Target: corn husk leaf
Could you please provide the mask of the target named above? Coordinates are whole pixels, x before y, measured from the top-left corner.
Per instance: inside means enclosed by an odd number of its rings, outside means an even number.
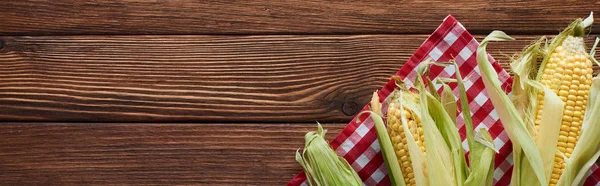
[[[378,139],[388,172],[388,175],[391,181],[391,186],[405,186],[405,184],[401,170],[390,138],[388,134],[382,119],[379,115],[372,113],[370,115],[375,124],[377,135],[378,133]]]
[[[521,165],[520,170],[522,174],[521,176],[519,185],[539,186],[544,186],[548,184],[549,183],[542,184],[537,178],[537,177],[531,175],[531,173],[539,170],[535,170],[532,166],[530,162],[525,155],[526,154],[522,154],[521,159]],[[545,170],[541,169],[539,171],[544,173],[545,175]]]
[[[441,101],[444,108],[446,112],[450,117],[452,120],[452,122],[456,124],[457,102],[455,97],[451,89],[447,84],[443,84],[443,88],[441,97]]]
[[[496,150],[493,144],[493,141],[488,132],[483,129],[484,132],[479,131],[479,138],[474,137],[473,129],[474,131],[466,90],[462,76],[458,67],[454,62],[455,71],[456,71],[455,75],[458,86],[458,89],[461,107],[466,129],[467,142],[470,150],[469,158],[471,170],[465,183],[465,185],[469,185],[473,186],[478,185],[491,185],[494,180],[488,180],[488,176],[492,174],[489,169],[493,169],[493,161]],[[476,139],[480,142],[474,142]]]
[[[573,177],[574,175],[569,173],[574,172],[573,167],[573,162],[568,158],[567,158],[565,154],[559,151],[558,153],[562,156],[563,159],[565,164],[565,168],[563,172],[563,174],[561,174],[561,177],[558,184],[556,185],[565,185],[568,183],[573,183],[574,177]],[[564,172],[569,172],[566,174],[564,174]]]
[[[470,161],[471,172],[465,183],[466,186],[493,186],[494,158],[497,152],[494,146],[493,140],[491,136],[488,131],[483,128],[482,127],[474,138],[475,142],[471,149],[471,154],[480,158]]]
[[[590,15],[586,18],[583,20],[581,24],[583,28],[585,28],[590,27],[593,23],[594,19],[593,16],[593,12],[590,12]]]
[[[598,62],[595,58],[596,48],[600,41],[600,38],[596,37],[594,44],[590,51],[589,57],[596,65],[600,66],[600,62]]]
[[[463,185],[464,181],[467,176],[468,170],[460,137],[458,130],[454,122],[453,118],[457,118],[449,115],[440,101],[433,96],[428,93],[425,94],[427,101],[427,107],[430,114],[445,142],[449,148],[451,155],[457,181],[457,185]]]
[[[463,82],[462,76],[460,73],[460,69],[458,69],[458,65],[454,65],[455,70],[456,82],[458,85],[458,92],[460,103],[460,105],[464,121],[465,121],[465,126],[467,129],[465,130],[467,135],[467,142],[469,145],[469,147],[473,146],[474,141],[473,134],[473,119],[471,119],[471,110],[469,107],[469,101],[467,97],[467,90],[465,89],[465,85]],[[469,159],[473,160],[473,158],[469,153]]]
[[[512,72],[516,76],[521,78],[517,81],[513,81],[513,89],[519,89],[524,90],[526,85],[525,81],[529,79],[534,79],[537,77],[537,73],[536,69],[538,69],[537,63],[538,59],[543,58],[543,52],[541,48],[542,43],[545,43],[546,38],[542,36],[542,38],[538,40],[533,44],[524,49],[521,56],[518,58],[513,60],[510,65]]]
[[[432,99],[436,99],[429,92],[425,91],[423,81],[420,74],[416,82],[416,86],[420,93],[420,101],[421,120],[422,122],[425,140],[425,144],[427,151],[426,162],[426,167],[430,167],[427,171],[427,175],[430,185],[457,185],[457,181],[455,175],[455,163],[454,165],[451,151],[442,134],[436,125],[436,123],[432,117],[428,108],[429,104],[429,95]],[[446,116],[448,115],[446,114],[433,113],[437,116],[441,115]]]
[[[537,108],[537,97],[539,90],[530,86],[526,81],[534,80],[537,76],[538,61],[542,60],[544,56],[543,50],[541,48],[542,43],[545,43],[546,39],[543,37],[531,45],[524,50],[519,58],[513,60],[510,65],[514,75],[513,88],[512,86],[511,98],[513,103],[523,118],[528,131],[533,135],[537,132],[534,123],[535,112]]]
[[[318,123],[318,130],[309,132],[305,136],[305,146],[302,155],[297,151],[296,154],[296,161],[302,166],[311,185],[316,186],[346,185],[353,186],[361,186],[363,185],[362,181],[358,175],[345,159],[337,155],[335,151],[331,148],[325,139],[326,130],[323,130],[322,126]]]
[[[469,107],[468,100],[466,93],[466,89],[463,82],[462,76],[458,67],[458,65],[454,65],[456,73],[455,74],[458,86],[459,97],[463,119],[465,123],[466,131],[466,135],[467,141],[469,148],[473,147],[475,145],[474,142],[474,136],[473,129],[474,131],[472,120],[471,112]],[[471,165],[475,159],[474,154],[469,153],[469,158]]]
[[[406,87],[406,86],[401,77],[397,75],[393,75],[392,78],[394,80],[396,87],[397,87],[402,90],[407,88]]]
[[[439,78],[435,78],[439,81],[437,82],[448,83],[456,83],[457,81],[457,80],[452,78],[438,77]]]
[[[426,158],[424,153],[421,149],[417,144],[412,133],[411,134],[410,130],[408,126],[408,121],[406,121],[406,117],[404,112],[401,112],[401,121],[403,129],[405,135],[407,140],[408,152],[411,158],[413,171],[416,185],[419,186],[429,186],[429,181],[426,176]],[[402,92],[399,92],[400,99],[396,100],[400,102],[401,107],[407,107],[412,110],[417,117],[421,117],[417,109],[418,108],[415,104],[411,103],[411,99],[406,99]]]
[[[486,90],[494,106],[498,113],[500,119],[503,124],[508,135],[512,142],[520,145],[527,162],[533,169],[533,175],[538,178],[538,183],[548,183],[545,176],[543,162],[532,136],[529,132],[517,109],[510,99],[501,88],[501,84],[498,79],[498,75],[488,58],[486,47],[489,41],[495,41],[514,40],[511,37],[500,31],[494,31],[483,40],[477,50],[477,57],[478,65],[482,74],[482,78],[486,88]]]
[[[543,91],[544,95],[542,115],[542,119],[540,123],[539,130],[537,137],[537,146],[543,161],[545,174],[546,174],[546,179],[549,180],[552,173],[552,169],[554,164],[555,155],[557,151],[557,147],[559,135],[560,127],[562,123],[562,118],[565,104],[549,87],[545,86],[540,83],[536,81],[528,81],[527,83],[532,85],[532,87],[537,87]]]
[[[542,117],[536,143],[538,149],[542,158],[543,165],[544,169],[543,170],[546,176],[546,180],[549,180],[551,176],[555,158],[555,153],[557,152],[557,148],[560,126],[562,122],[562,116],[565,104],[560,99],[549,87],[543,85],[537,81],[529,80],[524,81],[531,89],[536,89],[544,93],[544,101],[543,99],[544,106],[542,112]],[[519,185],[545,185],[549,183],[541,184],[535,177],[529,176],[531,172],[536,171],[530,164],[528,159],[522,156],[521,164],[519,168],[520,174],[521,172]]]
[[[586,162],[578,172],[575,178],[572,178],[571,176],[570,180],[572,181],[572,186],[580,186],[584,184],[584,180],[587,176],[587,174],[590,169],[595,163],[598,158],[599,156],[600,158],[600,150],[597,150],[595,154]],[[572,164],[570,161],[570,159],[566,159],[567,163],[571,163]],[[600,149],[600,146],[596,148]],[[567,183],[569,180],[570,179],[567,179]]]
[[[471,172],[469,175],[470,180],[465,181],[465,185],[469,185],[473,186],[478,185],[488,185],[493,183],[488,181],[488,173],[490,165],[489,161],[493,162],[494,155],[495,149],[493,143],[486,143],[488,139],[484,136],[489,136],[489,133],[485,132],[480,134],[479,143],[475,142],[475,139],[473,131],[474,129],[471,116],[471,112],[469,106],[466,91],[462,77],[458,65],[455,64],[455,74],[458,86],[460,101],[462,112],[463,118],[465,123],[466,131],[467,142],[470,150],[469,159],[471,167]],[[489,146],[487,150],[480,145]],[[480,149],[471,149],[475,147]],[[491,164],[493,170],[493,163],[492,165]]]
[[[437,99],[439,100],[440,98],[440,96],[435,88],[435,87],[432,81],[428,78],[426,80],[428,85],[427,87],[430,93],[431,94]]]
[[[515,185],[513,186],[519,185],[521,181],[520,177],[521,173],[520,168],[522,165],[521,160],[525,158],[523,155],[523,152],[521,146],[518,144],[514,144],[513,142],[513,159],[514,163],[512,172],[510,186]]]
[[[415,82],[419,81],[423,81],[422,76],[427,73],[428,70],[432,60],[431,58],[427,58],[427,59],[417,65],[416,70],[419,77],[416,77],[416,81]],[[421,82],[421,85],[423,85],[423,82]]]
[[[380,116],[383,116],[382,109],[382,105],[380,101],[379,103],[379,97],[377,93],[378,92],[374,92],[372,96],[372,100],[370,102],[370,107],[371,111],[372,111],[376,114]]]

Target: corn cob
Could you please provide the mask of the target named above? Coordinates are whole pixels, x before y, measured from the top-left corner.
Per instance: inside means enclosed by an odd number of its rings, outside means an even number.
[[[413,172],[411,159],[409,153],[406,136],[402,124],[402,116],[407,122],[408,127],[415,141],[424,153],[425,152],[424,137],[423,129],[419,118],[416,113],[407,107],[401,105],[399,100],[396,99],[391,101],[387,112],[387,122],[388,126],[387,129],[389,134],[402,172],[403,178],[407,186],[412,186],[416,185],[415,177]],[[405,90],[407,96],[411,102],[417,100],[417,98],[409,95],[415,95]]]
[[[579,37],[568,36],[550,55],[544,68],[540,79],[541,83],[549,87],[555,93],[556,93],[565,104],[565,108],[563,114],[562,124],[560,128],[558,143],[557,148],[560,153],[556,153],[554,165],[550,179],[550,185],[556,185],[565,166],[562,153],[567,157],[570,157],[581,133],[581,126],[583,120],[592,81],[592,63],[585,51],[584,47],[583,38]],[[534,122],[538,131],[542,117],[543,103],[544,95],[541,91],[537,96],[537,100],[536,118]]]
[[[335,151],[331,148],[325,139],[326,130],[324,130],[320,123],[317,122],[318,126],[317,131],[308,132],[305,136],[305,146],[301,154],[298,149],[296,153],[296,161],[301,165],[305,172],[308,181],[310,185],[337,185],[358,186],[362,186],[363,184],[362,180],[356,172],[345,159],[337,155]]]

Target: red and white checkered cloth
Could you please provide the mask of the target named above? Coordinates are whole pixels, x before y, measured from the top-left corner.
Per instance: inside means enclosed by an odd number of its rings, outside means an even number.
[[[499,151],[495,158],[494,185],[499,186],[509,186],[512,169],[512,145],[486,92],[480,74],[476,59],[476,49],[479,44],[469,32],[450,14],[435,31],[420,47],[396,74],[404,79],[406,85],[411,86],[417,74],[415,68],[417,64],[428,58],[438,62],[447,62],[454,58],[463,77],[468,77],[464,82],[471,111],[474,128],[487,128],[494,139],[495,146]],[[377,139],[374,125],[367,113],[360,118],[363,123],[356,123],[356,116],[334,140],[330,143],[340,156],[344,157],[355,170],[367,186],[378,185],[385,186],[390,184],[387,172]],[[492,57],[488,55],[498,73],[503,88],[508,94],[511,90],[512,78]],[[453,77],[455,70],[454,66],[446,67],[431,66],[429,78],[433,80],[438,77]],[[591,176],[589,176],[584,185],[589,186],[600,186],[600,169],[595,165],[590,172]],[[457,118],[458,127],[465,151],[469,151],[466,141],[464,121],[460,112]],[[395,87],[395,83],[391,79],[379,92],[380,102],[387,98]],[[304,172],[300,172],[286,185],[291,186],[308,186]],[[458,98],[458,90],[456,84],[449,84]],[[366,105],[363,110],[369,109]],[[442,86],[437,86],[438,91]]]

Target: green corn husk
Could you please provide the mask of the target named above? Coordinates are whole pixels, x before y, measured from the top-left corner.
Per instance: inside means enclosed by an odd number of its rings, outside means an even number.
[[[474,143],[471,147],[471,154],[479,158],[471,159],[470,162],[471,172],[465,183],[466,186],[492,186],[493,182],[494,159],[497,152],[494,145],[493,140],[491,136],[488,131],[482,128],[474,137]]]
[[[457,65],[454,65],[456,73],[457,74],[455,74],[458,86],[459,92],[459,97],[462,110],[462,114],[464,119],[465,125],[465,127],[469,130],[466,130],[466,136],[469,147],[473,146],[474,144],[474,135],[473,130],[472,132],[473,127],[470,109],[469,108],[468,99],[466,93],[466,89],[464,86],[463,80],[461,76],[460,71]],[[474,154],[469,154],[469,158],[472,162],[473,158]]]
[[[323,130],[322,126],[318,123],[318,130],[309,132],[305,136],[305,147],[302,153],[296,151],[296,161],[303,167],[310,185],[315,186],[335,186],[339,185],[358,186],[364,185],[358,175],[345,159],[337,155],[335,151],[331,148],[325,139],[326,130]]]
[[[529,82],[538,84],[536,86],[544,92],[544,98],[543,103],[545,106],[542,111],[542,118],[541,122],[545,125],[541,125],[539,131],[537,135],[537,139],[544,139],[542,140],[537,140],[536,143],[539,150],[542,158],[545,175],[547,180],[549,180],[551,176],[554,163],[555,155],[557,151],[557,147],[558,141],[559,136],[560,126],[562,122],[562,114],[557,113],[563,113],[564,109],[565,103],[561,101],[559,97],[555,93],[551,91],[549,87],[541,85],[541,83],[534,81],[527,81]]]
[[[464,180],[466,179],[468,170],[465,159],[464,152],[462,145],[462,141],[458,132],[458,129],[455,124],[456,112],[452,113],[453,117],[450,117],[450,115],[446,110],[442,103],[429,93],[425,94],[427,101],[427,108],[431,116],[444,140],[446,144],[450,150],[456,182],[456,185],[460,186],[464,185]],[[443,94],[448,94],[449,88],[446,84],[445,86],[447,89],[441,93]],[[449,94],[444,96],[449,97]],[[455,97],[451,94],[452,98]],[[449,109],[455,109],[454,107]],[[448,102],[452,102],[451,100]]]
[[[446,127],[445,134],[449,133],[456,135],[454,142],[449,144],[452,146],[454,155],[457,174],[457,178],[459,181],[459,185],[473,186],[492,185],[493,181],[494,158],[497,151],[494,146],[492,137],[485,129],[481,129],[475,137],[472,130],[468,130],[467,131],[467,142],[471,151],[470,156],[470,164],[471,166],[470,171],[467,166],[460,138],[458,136],[456,125],[456,102],[453,94],[448,85],[444,84],[443,83],[442,102],[449,117],[454,118],[452,123],[445,126],[454,125],[450,128]],[[460,71],[455,63],[446,63],[441,66],[454,65],[456,72],[456,79],[441,78],[440,82],[456,83],[458,84],[458,88],[463,117],[465,118],[465,127],[469,129],[473,128],[470,111],[466,95],[466,91]],[[435,108],[438,106],[430,105],[429,108]],[[432,109],[431,113],[440,112]],[[471,143],[469,143],[469,139],[472,139]],[[462,174],[457,173],[462,172]]]
[[[437,127],[435,122],[429,112],[427,107],[428,103],[428,99],[427,96],[431,96],[434,99],[432,95],[425,91],[421,91],[421,103],[420,107],[422,115],[421,114],[421,119],[423,127],[425,140],[425,145],[428,152],[426,157],[427,163],[427,175],[430,185],[457,185],[457,182],[455,174],[455,168],[450,148],[447,144],[441,132]],[[438,115],[442,115],[439,112]]]
[[[457,108],[457,102],[450,87],[446,84],[443,84],[443,91],[441,97],[441,101],[443,106],[446,111],[446,112],[452,120],[453,123],[456,123],[456,114],[458,109]]]
[[[477,50],[477,57],[478,65],[482,73],[482,78],[489,96],[498,113],[507,133],[513,144],[513,155],[515,159],[515,164],[519,166],[532,166],[532,172],[528,172],[529,176],[537,178],[538,183],[548,183],[545,174],[542,158],[532,136],[526,126],[519,112],[508,96],[504,92],[498,79],[498,75],[488,59],[486,48],[489,41],[496,41],[513,40],[511,37],[500,31],[494,31],[483,40]],[[510,181],[514,183],[519,183],[520,178],[516,176],[516,180]],[[518,170],[516,174],[520,174]],[[519,169],[518,167],[514,169]]]
[[[420,93],[420,103],[419,107],[421,115],[420,115],[424,133],[425,141],[425,146],[427,150],[426,163],[426,167],[432,167],[427,169],[427,178],[430,185],[463,185],[464,175],[463,167],[461,163],[466,161],[458,154],[463,153],[461,142],[457,129],[452,119],[448,114],[439,99],[427,91],[425,91],[424,81],[421,74],[426,73],[429,60],[421,63],[423,71],[420,71],[415,84]]]
[[[461,153],[462,161],[465,162],[464,169],[466,177],[464,181],[464,185],[469,186],[491,186],[493,183],[494,158],[497,151],[494,146],[492,136],[484,129],[480,129],[476,136],[474,135],[470,109],[467,98],[466,91],[460,71],[454,61],[453,63],[456,73],[456,77],[455,81],[458,85],[459,95],[463,118],[465,123],[467,142],[471,152],[469,155],[470,164],[471,168],[470,173],[466,167],[466,160],[464,160],[464,153]],[[462,146],[458,147],[462,150]]]
[[[493,166],[496,150],[493,144],[493,140],[488,132],[482,128],[476,137],[475,134],[474,136],[472,119],[467,96],[461,73],[457,65],[455,63],[456,78],[458,86],[460,100],[465,126],[468,130],[466,130],[467,143],[471,151],[469,158],[471,169],[469,176],[464,184],[468,186],[493,185]]]
[[[435,88],[434,84],[433,83],[430,79],[427,78],[426,80],[427,82],[427,87],[429,91],[429,93],[433,95],[436,99],[440,100],[441,98],[436,89]]]
[[[545,43],[546,39],[547,38],[543,37],[525,49],[520,57],[512,60],[511,67],[514,74],[514,79],[512,89],[512,101],[515,106],[522,115],[526,126],[531,135],[535,133],[534,119],[535,115],[535,108],[537,105],[537,95],[539,90],[532,87],[527,84],[526,81],[534,79],[538,76],[537,75],[538,61],[542,60],[544,56],[543,51],[541,48],[542,43]]]

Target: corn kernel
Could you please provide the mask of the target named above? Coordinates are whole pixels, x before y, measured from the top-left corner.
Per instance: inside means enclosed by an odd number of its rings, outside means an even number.
[[[575,137],[569,136],[568,139],[567,143],[567,147],[569,147],[569,145],[573,145],[574,147],[574,143],[575,144],[577,139]]]
[[[560,96],[564,96],[564,97],[568,96],[568,91],[562,90],[560,90],[558,94]]]
[[[579,132],[579,127],[569,127],[569,132]]]
[[[564,115],[571,116],[573,116],[573,111],[571,110],[565,110],[564,113]]]
[[[579,117],[583,116],[583,113],[580,111],[574,111],[573,113],[573,117]],[[580,103],[578,102],[580,101],[576,102],[576,103]],[[581,104],[583,104],[582,101]]]
[[[577,133],[575,132],[570,131],[568,134],[570,135],[568,136],[577,136]]]
[[[567,141],[567,137],[565,136],[559,136],[559,142],[563,142],[566,143]],[[568,126],[562,125],[561,128],[561,130],[564,130],[563,127],[570,128]]]

